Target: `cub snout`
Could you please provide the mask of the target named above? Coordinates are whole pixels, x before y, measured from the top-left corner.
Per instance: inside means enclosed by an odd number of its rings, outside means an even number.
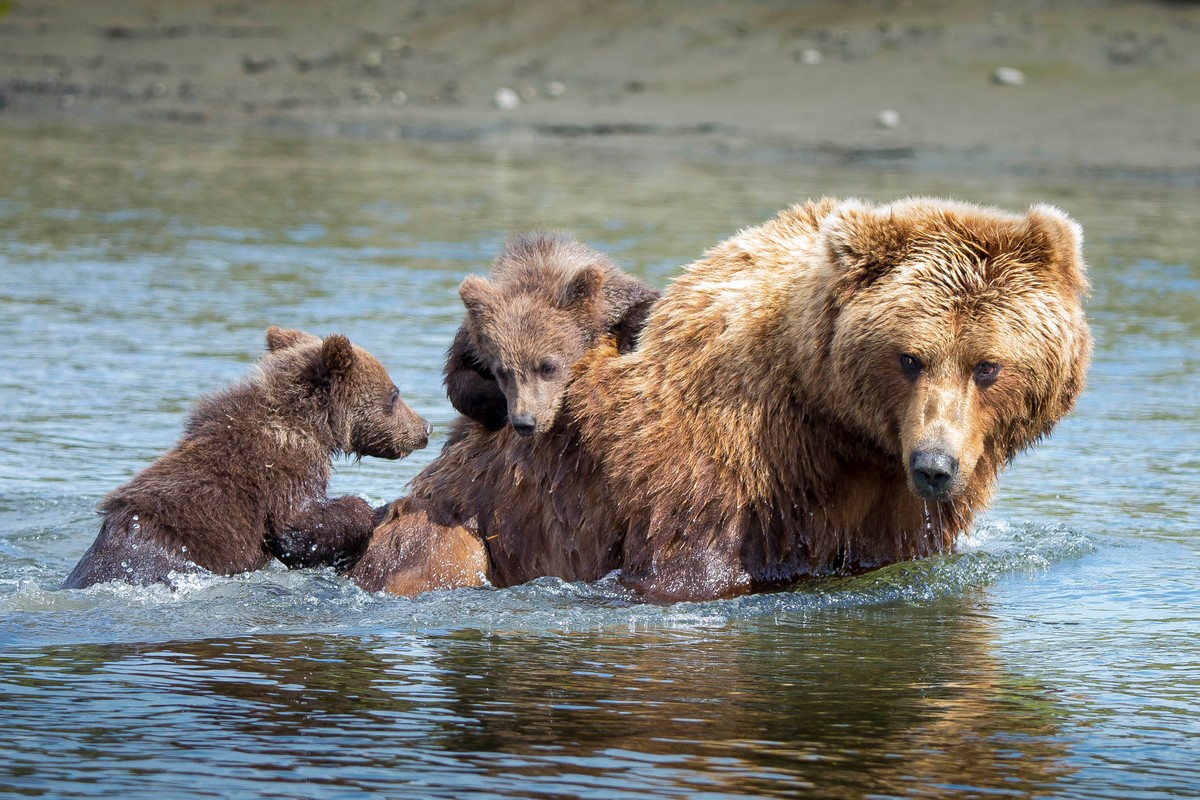
[[[426,448],[433,429],[431,423],[416,413],[409,410],[410,417],[407,428],[406,444],[409,452]]]
[[[514,431],[522,437],[532,436],[537,430],[537,419],[535,415],[531,414],[514,414],[510,416],[510,423]]]

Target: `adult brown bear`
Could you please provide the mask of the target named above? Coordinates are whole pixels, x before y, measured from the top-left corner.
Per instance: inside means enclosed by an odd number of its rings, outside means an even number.
[[[888,205],[826,199],[797,206],[724,242],[686,270],[654,306],[635,352],[621,355],[611,343],[593,348],[577,368],[558,425],[548,435],[527,439],[460,420],[441,455],[413,480],[411,495],[395,503],[352,574],[364,587],[408,593],[456,583],[427,579],[459,563],[484,564],[491,582],[505,586],[545,574],[584,581],[618,568],[623,582],[658,600],[700,600],[787,586],[806,576],[864,570],[948,550],[990,498],[999,472],[1015,455],[1041,438],[1071,409],[1083,385],[1091,344],[1080,301],[1087,289],[1080,226],[1054,207],[1037,205],[1020,215],[953,201],[914,197]]]

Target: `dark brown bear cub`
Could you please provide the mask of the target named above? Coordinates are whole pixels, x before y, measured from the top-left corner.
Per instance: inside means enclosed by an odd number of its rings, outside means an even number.
[[[559,235],[540,234],[511,238],[493,264],[492,282],[470,275],[460,285],[460,295],[468,311],[448,353],[444,378],[449,398],[456,409],[491,430],[500,430],[507,420],[518,434],[544,433],[554,425],[572,369],[586,351],[604,335],[613,336],[622,352],[632,349],[658,293],[619,269],[608,257],[571,238]]]
[[[248,379],[201,399],[187,421],[183,436],[176,446],[102,501],[103,525],[96,540],[67,579],[63,588],[81,588],[115,579],[140,585],[168,581],[169,574],[205,571],[228,576],[265,567],[274,550],[292,567],[321,562],[327,552],[348,553],[365,544],[375,523],[374,511],[360,497],[325,498],[334,453],[397,459],[427,445],[429,425],[400,399],[399,393],[381,363],[340,334],[321,339],[306,333],[272,327],[266,333],[268,352]],[[309,549],[288,559],[287,537],[297,531]]]

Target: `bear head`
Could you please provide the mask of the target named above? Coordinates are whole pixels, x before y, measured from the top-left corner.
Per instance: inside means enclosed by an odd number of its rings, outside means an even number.
[[[501,278],[496,285],[479,276],[469,276],[461,283],[459,292],[467,311],[467,325],[477,359],[491,372],[506,397],[509,421],[516,433],[525,436],[544,433],[554,426],[575,366],[606,327],[604,287],[605,274],[601,265],[588,263],[557,280],[546,280],[535,287],[525,284],[509,285]]]
[[[1045,435],[1073,406],[1083,386],[1092,343],[1080,303],[1087,290],[1080,226],[1060,210],[1036,204],[1021,216],[967,204],[916,198],[881,207],[851,200],[836,207],[820,224],[831,280],[828,318],[833,322],[828,345],[835,411],[900,462],[912,491],[921,499],[938,502],[961,497],[985,501],[998,471],[1019,452]]]
[[[432,428],[404,402],[384,366],[366,350],[352,344],[345,336],[334,334],[322,339],[304,332],[271,326],[266,333],[268,355],[260,367],[260,372],[272,387],[285,416],[293,411],[311,422],[328,437],[331,450],[353,455],[397,459],[426,446]]]

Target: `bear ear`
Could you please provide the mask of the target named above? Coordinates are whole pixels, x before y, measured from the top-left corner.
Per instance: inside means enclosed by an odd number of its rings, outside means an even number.
[[[303,343],[315,343],[319,341],[317,337],[303,331],[291,329],[284,329],[273,325],[268,328],[265,335],[266,344],[269,352],[276,352],[296,346]]]
[[[486,279],[473,275],[468,275],[461,283],[459,289],[460,298],[471,315],[476,316],[482,315],[495,305],[495,290]]]
[[[836,207],[822,223],[828,253],[838,271],[837,294],[844,300],[875,282],[895,268],[906,256],[909,239],[909,228],[893,214],[881,214],[873,207],[860,201],[848,201]]]
[[[339,334],[332,334],[324,339],[321,346],[318,374],[323,382],[329,382],[345,377],[354,366],[355,358],[353,347],[347,337]]]
[[[1077,295],[1086,294],[1089,288],[1082,250],[1083,240],[1082,228],[1079,224],[1059,208],[1048,204],[1036,204],[1031,206],[1026,218],[1034,257],[1043,260],[1060,274],[1068,291]]]
[[[558,306],[565,310],[577,309],[591,302],[599,297],[603,289],[604,275],[601,269],[593,264],[579,270],[567,283],[560,292],[557,301]]]

